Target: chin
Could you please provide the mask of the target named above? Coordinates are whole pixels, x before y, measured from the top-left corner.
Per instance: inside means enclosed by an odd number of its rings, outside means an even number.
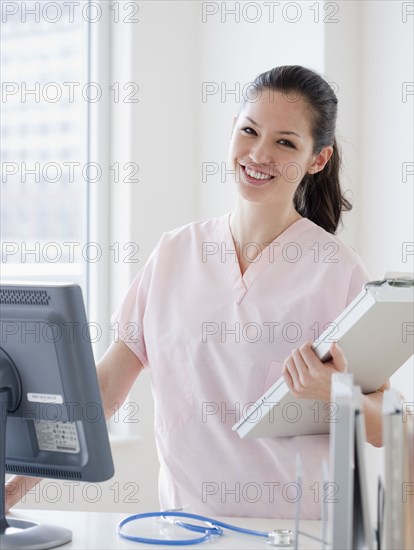
[[[237,192],[240,197],[247,201],[254,203],[263,203],[268,202],[271,194],[270,193],[266,193],[264,189],[256,188],[245,185],[238,183],[237,186]]]

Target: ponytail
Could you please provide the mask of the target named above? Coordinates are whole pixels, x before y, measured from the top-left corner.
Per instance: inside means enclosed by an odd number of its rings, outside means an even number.
[[[302,216],[307,218],[330,233],[335,234],[340,220],[342,211],[350,211],[353,205],[346,199],[341,190],[339,178],[339,172],[341,164],[341,155],[335,138],[334,140],[333,147],[333,153],[324,168],[315,174],[307,174],[302,180],[296,191],[294,198],[294,204],[295,208]]]

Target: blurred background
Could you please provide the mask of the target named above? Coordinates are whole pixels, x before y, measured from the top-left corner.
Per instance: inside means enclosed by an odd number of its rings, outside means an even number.
[[[115,334],[110,321],[129,285],[164,231],[200,219],[220,215],[231,210],[236,196],[226,164],[232,121],[249,83],[256,75],[277,65],[300,64],[322,73],[340,99],[337,138],[343,150],[343,186],[355,208],[345,215],[338,236],[357,250],[374,280],[391,271],[413,272],[414,244],[413,198],[414,171],[413,154],[413,2],[386,1],[282,2],[121,1],[11,2],[1,1],[1,61],[2,83],[1,112],[1,268],[3,278],[77,281],[83,288],[89,321],[97,324],[92,346],[98,361]],[[45,480],[20,506],[31,507],[139,512],[158,508],[157,489],[158,466],[153,435],[153,408],[148,372],[144,372],[109,427],[117,472],[116,477],[98,488]],[[414,400],[412,359],[391,380],[410,403]],[[382,450],[368,449],[373,488],[382,465]]]

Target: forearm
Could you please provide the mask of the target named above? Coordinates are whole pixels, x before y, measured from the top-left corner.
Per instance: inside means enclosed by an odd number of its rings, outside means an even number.
[[[363,401],[366,429],[366,438],[369,443],[376,447],[379,447],[383,445],[382,438],[382,409],[383,391],[377,391],[363,396]]]
[[[125,400],[136,378],[143,368],[142,364],[138,359],[126,345],[121,341],[116,344],[111,346],[97,365],[97,373],[105,419],[109,419],[122,404]]]
[[[33,477],[19,476],[15,475],[5,484],[6,498],[5,506],[6,508],[6,514],[9,510],[9,509],[19,502],[24,495],[34,487],[34,486],[42,481],[42,478],[38,477]]]

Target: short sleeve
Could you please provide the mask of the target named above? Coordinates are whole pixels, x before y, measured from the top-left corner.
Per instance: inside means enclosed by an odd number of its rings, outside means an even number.
[[[158,247],[157,245],[144,266],[137,274],[132,282],[123,299],[120,306],[116,312],[111,318],[111,324],[115,334],[116,341],[121,340],[132,350],[144,366],[148,366],[148,361],[145,343],[144,324],[144,317],[147,306]]]
[[[358,258],[359,261],[355,264],[352,270],[351,275],[346,304],[347,305],[353,301],[358,295],[362,290],[365,283],[371,279],[362,261]]]

